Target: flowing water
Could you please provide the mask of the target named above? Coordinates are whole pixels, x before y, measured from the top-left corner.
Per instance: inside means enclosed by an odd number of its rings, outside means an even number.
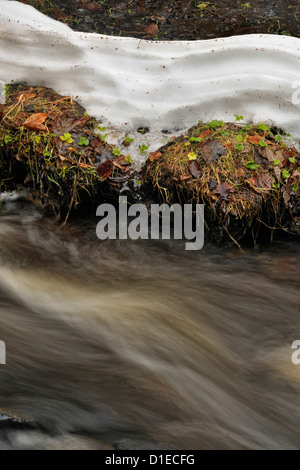
[[[225,251],[208,244],[199,252],[185,252],[183,242],[149,241],[99,241],[95,234],[97,220],[73,221],[66,227],[59,227],[26,204],[18,202],[3,205],[0,217],[0,339],[6,342],[8,364],[0,366],[0,395],[1,411],[29,418],[39,425],[40,431],[14,431],[0,441],[0,448],[45,448],[92,447],[167,449],[240,448],[300,448],[300,367],[291,362],[291,343],[300,337],[299,292],[300,252],[299,245],[288,243],[240,252],[235,249]]]

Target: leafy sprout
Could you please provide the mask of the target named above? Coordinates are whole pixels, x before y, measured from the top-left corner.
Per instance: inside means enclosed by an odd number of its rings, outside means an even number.
[[[64,133],[64,135],[60,136],[60,139],[64,142],[68,143],[69,144],[73,143],[74,141],[70,133]]]

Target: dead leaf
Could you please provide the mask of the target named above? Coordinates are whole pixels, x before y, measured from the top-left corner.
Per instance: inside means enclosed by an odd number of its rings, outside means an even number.
[[[81,0],[79,7],[90,11],[98,11],[102,10],[102,6],[98,4],[92,2],[88,2]]]
[[[288,204],[291,198],[291,189],[288,187],[284,187],[281,189],[284,202],[287,207],[288,205]]]
[[[207,136],[210,135],[211,131],[212,130],[208,129],[202,133],[200,133],[198,137],[201,137],[199,138],[203,139]]]
[[[129,167],[126,163],[126,165],[122,165],[116,161],[114,161],[113,164],[124,172],[125,172],[129,171]]]
[[[281,178],[281,171],[279,167],[275,166],[273,170],[276,177],[279,182]]]
[[[262,139],[262,137],[258,135],[253,135],[255,136],[248,136],[246,140],[251,143],[255,145],[259,145],[259,143]]]
[[[271,189],[274,182],[274,178],[269,175],[271,174],[267,173],[260,173],[257,178],[258,186],[262,189],[266,190],[267,189]]]
[[[157,23],[152,23],[144,29],[145,33],[148,35],[153,37],[158,35],[159,33],[159,31]]]
[[[214,191],[215,194],[219,195],[220,199],[224,200],[225,201],[229,201],[230,194],[235,192],[235,189],[230,185],[226,183],[225,183],[218,185]]]
[[[251,177],[246,180],[246,181],[249,185],[254,191],[259,192],[257,188],[258,184],[257,180],[253,177]]]
[[[153,152],[149,154],[149,158],[148,158],[150,162],[152,162],[157,159],[161,157],[162,155],[162,153],[158,151],[154,152]]]
[[[185,181],[191,178],[191,175],[180,175],[180,181]]]
[[[103,141],[102,141],[98,138],[93,138],[90,143],[91,146],[96,147],[103,147],[105,145]]]
[[[224,142],[224,147],[229,150],[233,151],[234,150],[234,146],[233,142],[229,141],[225,143]]]
[[[196,160],[191,160],[189,164],[189,170],[192,175],[196,178],[200,178],[199,177],[201,174],[201,168],[199,164]]]
[[[28,117],[23,124],[24,127],[30,130],[35,131],[46,131],[47,129],[45,125],[43,124],[48,117],[48,114],[44,113],[37,113]]]
[[[104,180],[105,180],[111,175],[113,168],[113,162],[112,160],[108,160],[104,162],[97,167],[98,176]]]

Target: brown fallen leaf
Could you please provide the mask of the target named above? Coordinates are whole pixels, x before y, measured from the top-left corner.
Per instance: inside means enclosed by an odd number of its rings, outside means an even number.
[[[91,140],[90,145],[94,147],[102,147],[106,144],[98,138],[96,138],[96,137]]]
[[[218,185],[214,191],[215,194],[219,195],[220,199],[224,200],[225,201],[229,201],[229,198],[230,194],[235,192],[235,189],[230,185],[226,183],[224,183],[219,185]]]
[[[97,167],[97,172],[100,178],[101,178],[104,180],[105,180],[111,175],[113,168],[113,162],[112,160],[108,160],[104,162]]]
[[[259,145],[259,143],[262,139],[262,137],[258,135],[253,135],[255,136],[248,136],[246,140],[251,143],[255,145]]]
[[[145,33],[148,35],[153,37],[158,35],[159,33],[159,31],[157,23],[152,23],[144,29]]]
[[[45,113],[37,113],[28,117],[23,124],[23,126],[29,130],[36,131],[46,131],[47,129],[45,125],[43,124],[49,115]]]
[[[274,182],[275,181],[273,177],[268,173],[260,173],[257,178],[258,186],[262,189],[266,190],[267,189],[271,189]]]
[[[191,175],[180,175],[180,181],[185,181],[191,179]]]
[[[89,2],[81,0],[81,1],[79,5],[80,8],[86,9],[90,11],[98,11],[102,10],[102,6],[98,4],[91,2]]]
[[[130,171],[129,170],[129,166],[125,165],[123,165],[119,163],[116,161],[113,162],[114,166],[115,166],[120,169],[124,172]]]
[[[162,153],[158,151],[150,153],[148,158],[150,162],[152,162],[157,159],[161,157],[162,155]]]
[[[258,186],[257,180],[253,177],[251,177],[246,180],[246,181],[250,186],[253,189],[258,192],[261,192],[257,190],[257,186]]]
[[[192,175],[196,178],[200,178],[199,177],[201,174],[201,168],[199,164],[196,160],[191,160],[189,164],[189,170]]]
[[[290,157],[294,157],[294,156],[297,152],[296,148],[294,147],[293,147],[289,149],[288,152],[288,153]]]

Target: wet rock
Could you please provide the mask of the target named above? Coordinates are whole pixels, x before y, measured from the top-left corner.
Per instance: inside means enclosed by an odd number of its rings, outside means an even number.
[[[27,420],[22,418],[14,417],[4,414],[0,414],[0,431],[14,430],[18,429],[19,430],[32,430],[36,428],[33,423],[32,423]]]

